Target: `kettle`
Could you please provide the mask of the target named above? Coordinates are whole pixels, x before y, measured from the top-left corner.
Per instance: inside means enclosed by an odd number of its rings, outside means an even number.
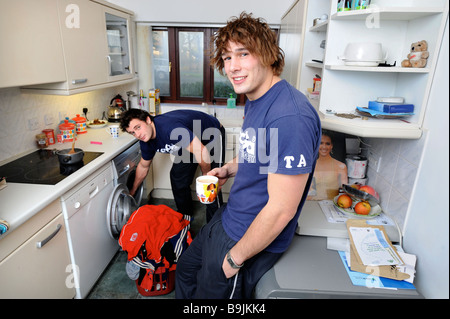
[[[120,95],[121,94],[117,94],[111,101],[108,110],[107,114],[108,122],[119,122],[122,114],[125,110],[125,103]]]

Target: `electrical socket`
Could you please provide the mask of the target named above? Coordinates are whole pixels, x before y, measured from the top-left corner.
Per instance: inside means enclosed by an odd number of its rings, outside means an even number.
[[[369,150],[368,155],[368,166],[373,169],[377,172],[379,172],[381,165],[381,161],[382,157],[371,150]]]
[[[39,121],[37,117],[33,117],[33,118],[28,119],[28,129],[31,131],[37,130],[39,127]]]
[[[45,125],[50,125],[54,123],[54,118],[51,114],[48,114],[44,115],[44,121]]]

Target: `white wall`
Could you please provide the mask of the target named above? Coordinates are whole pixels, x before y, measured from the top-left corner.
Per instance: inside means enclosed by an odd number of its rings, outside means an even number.
[[[158,0],[107,0],[110,2],[131,10],[135,12],[135,21],[142,22],[164,22],[187,23],[214,23],[225,24],[228,19],[233,16],[237,16],[244,10],[249,13],[253,13],[255,17],[262,17],[270,24],[280,24],[282,16],[295,0],[229,0],[225,1],[219,0],[168,0],[164,1]]]
[[[449,298],[449,90],[449,70],[448,66],[449,56],[449,28],[447,19],[447,24],[435,74],[425,120],[424,126],[428,131],[423,153],[411,199],[404,237],[404,243],[405,251],[418,255],[417,274],[415,283],[421,293],[428,298]]]

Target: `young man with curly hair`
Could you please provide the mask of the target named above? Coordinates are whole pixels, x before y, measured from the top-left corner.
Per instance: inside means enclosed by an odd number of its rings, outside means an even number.
[[[244,12],[239,17],[235,17],[217,32],[214,39],[214,55],[211,62],[219,71],[226,74],[237,94],[246,94],[245,117],[241,131],[239,155],[221,168],[214,169],[207,174],[218,176],[222,186],[229,177],[235,176],[227,205],[218,210],[211,221],[203,227],[191,245],[178,261],[175,286],[177,298],[251,298],[253,289],[263,274],[271,268],[290,244],[296,228],[298,218],[308,192],[314,170],[320,143],[321,129],[319,117],[305,96],[280,77],[284,66],[284,54],[277,44],[276,35],[264,21]]]

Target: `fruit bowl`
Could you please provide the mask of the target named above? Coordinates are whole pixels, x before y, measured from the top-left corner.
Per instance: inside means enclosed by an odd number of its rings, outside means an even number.
[[[337,204],[337,200],[340,195],[337,195],[333,200],[333,204],[335,205],[338,210],[351,217],[354,218],[368,219],[373,218],[381,214],[382,213],[382,209],[381,208],[378,204],[372,205],[371,204],[371,209],[368,215],[363,215],[355,213],[354,208],[354,207],[357,203],[361,201],[361,200],[354,199],[351,207],[347,208],[343,208],[341,207]]]
[[[361,201],[361,200],[369,202],[369,204],[373,207],[379,205],[380,202],[379,195],[376,191],[374,196],[366,192],[358,190],[358,189],[352,187],[351,185],[343,184],[343,188],[344,192],[351,196],[353,198]]]

